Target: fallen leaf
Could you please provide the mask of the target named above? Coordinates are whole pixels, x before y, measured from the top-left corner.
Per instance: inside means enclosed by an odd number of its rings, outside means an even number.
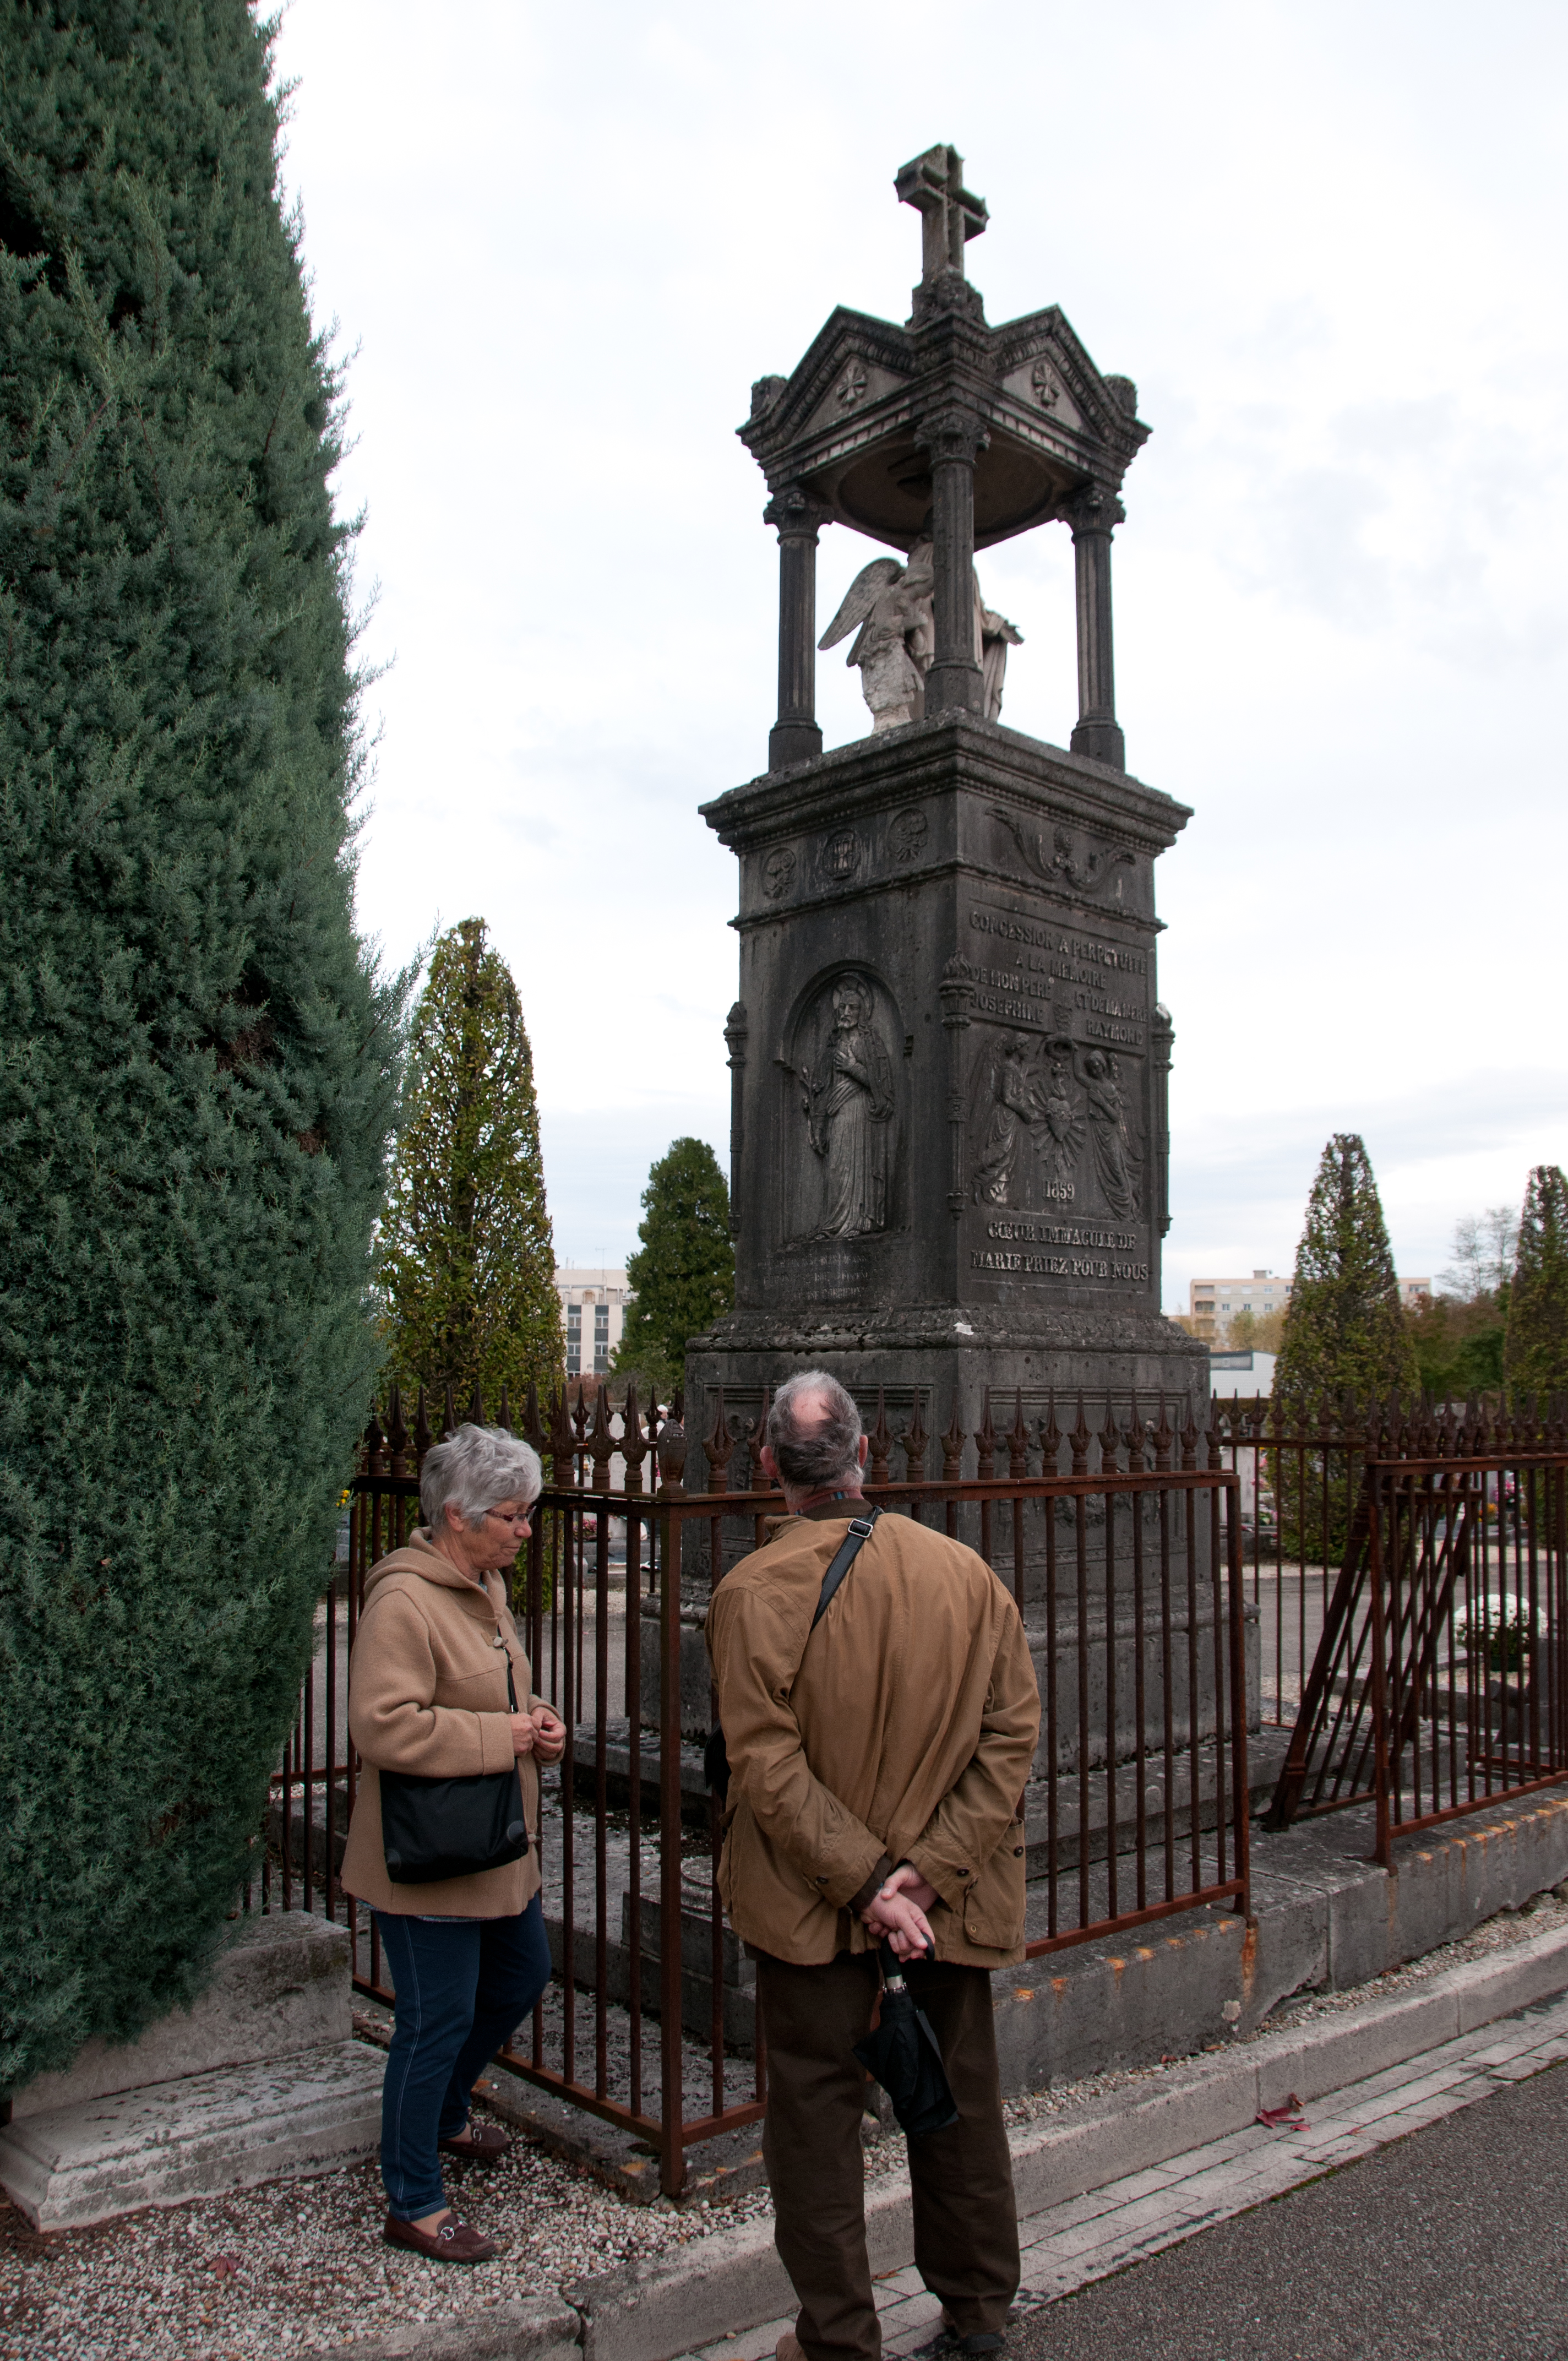
[[[213,2258],[209,2267],[218,2278],[237,2278],[240,2268],[238,2258],[232,2254],[220,2254]]]
[[[1310,2127],[1301,2111],[1302,2103],[1296,2094],[1290,2093],[1280,2105],[1271,2108],[1260,2108],[1255,2118],[1256,2123],[1269,2128],[1288,2128],[1293,2130],[1300,2130]]]

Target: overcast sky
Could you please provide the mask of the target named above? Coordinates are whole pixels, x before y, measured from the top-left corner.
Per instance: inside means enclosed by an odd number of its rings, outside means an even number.
[[[760,474],[735,437],[754,377],[790,370],[838,302],[901,322],[919,268],[919,222],[891,188],[895,167],[938,139],[957,145],[992,218],[967,258],[993,323],[1058,302],[1102,369],[1133,377],[1152,437],[1130,471],[1114,558],[1118,702],[1133,771],[1195,811],[1158,873],[1161,991],[1177,1024],[1168,1309],[1196,1273],[1290,1268],[1316,1158],[1334,1128],[1365,1135],[1403,1272],[1441,1269],[1456,1216],[1520,1196],[1530,1163],[1568,1159],[1561,925],[1564,840],[1564,104],[1568,10],[1529,1],[1343,0],[958,5],[484,5],[434,13],[404,0],[291,0],[280,48],[294,93],[286,176],[302,203],[317,315],[338,321],[357,440],[338,489],[367,519],[358,555],[378,753],[360,873],[361,920],[400,961],[438,927],[480,914],[518,976],[536,1057],[551,1204],[562,1259],[623,1258],[650,1159],[687,1130],[728,1151],[723,1017],[735,991],[734,869],[696,807],[763,768],[775,682],[776,551]],[[1058,525],[983,555],[982,586],[1025,633],[1009,665],[1005,720],[1063,745],[1075,718],[1070,542]],[[818,659],[818,708],[829,745],[868,723],[838,653]],[[828,616],[872,545],[838,526],[823,534],[818,609]]]

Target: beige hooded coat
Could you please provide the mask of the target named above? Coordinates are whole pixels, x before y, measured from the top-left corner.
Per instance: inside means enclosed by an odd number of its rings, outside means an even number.
[[[520,1711],[543,1702],[532,1694],[530,1668],[497,1574],[472,1579],[435,1548],[426,1529],[419,1529],[405,1546],[378,1562],[368,1573],[350,1664],[348,1729],[363,1762],[342,1872],[344,1888],[378,1910],[397,1915],[497,1918],[520,1914],[538,1889],[539,1776],[532,1755],[518,1759],[525,1818],[533,1841],[520,1861],[468,1877],[417,1885],[396,1885],[387,1874],[382,1848],[378,1772],[382,1768],[427,1776],[454,1777],[506,1770],[514,1760],[506,1669],[509,1655]]]
[[[897,1513],[882,1516],[814,1632],[811,1626],[824,1576],[855,1510],[773,1521],[767,1542],[726,1576],[713,1595],[706,1628],[731,1773],[719,1881],[729,1920],[742,1939],[784,1961],[816,1965],[871,1942],[851,1907],[884,1866],[910,1861],[939,1896],[929,1916],[938,1959],[993,1969],[1022,1958],[1026,1861],[1021,1801],[1038,1735],[1040,1707],[1035,1671],[1014,1599],[976,1553]]]

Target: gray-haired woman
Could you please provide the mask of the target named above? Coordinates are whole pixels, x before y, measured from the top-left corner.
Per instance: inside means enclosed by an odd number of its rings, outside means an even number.
[[[498,2249],[446,2204],[438,2150],[493,2163],[510,2144],[496,2128],[469,2123],[473,2081],[532,2007],[550,1978],[551,1960],[542,1916],[536,1842],[513,1862],[448,1881],[400,1885],[389,1876],[383,1851],[379,1774],[383,1770],[447,1779],[505,1770],[517,1760],[528,1830],[538,1836],[539,1763],[558,1761],[565,1748],[565,1725],[531,1690],[530,1671],[499,1578],[531,1532],[530,1513],[543,1480],[537,1454],[506,1431],[466,1424],[424,1456],[420,1499],[429,1523],[369,1571],[351,1661],[349,1728],[364,1764],[344,1861],[343,1886],[372,1908],[396,1990],[395,2023],[384,2084],[381,2169],[389,2203],[385,2239],[444,2261],[480,2262]],[[511,1711],[506,1670],[510,1662],[520,1710]]]

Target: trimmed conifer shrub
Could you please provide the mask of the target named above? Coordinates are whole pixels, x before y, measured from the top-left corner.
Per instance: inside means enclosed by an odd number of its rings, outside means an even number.
[[[366,1299],[369,1242],[393,1115],[403,987],[380,979],[353,931],[350,805],[361,762],[346,598],[350,530],[334,521],[327,483],[340,452],[340,384],[308,320],[296,224],[280,212],[269,43],[242,0],[119,0],[115,6],[12,6],[0,31],[0,2086],[67,2061],[88,2035],[122,2038],[196,1988],[240,1888],[307,1653],[344,1483],[379,1358]]]
[[[498,1416],[504,1388],[516,1418],[532,1379],[545,1399],[560,1379],[565,1356],[551,1224],[547,1209],[530,1042],[514,979],[502,957],[488,945],[484,921],[469,917],[439,938],[415,1015],[405,1120],[398,1146],[378,1259],[389,1367],[405,1385],[452,1386],[460,1410],[477,1384],[488,1416]]]
[[[1309,1202],[1285,1319],[1273,1390],[1288,1421],[1310,1424],[1335,1413],[1347,1392],[1365,1401],[1415,1389],[1417,1360],[1401,1306],[1398,1280],[1376,1185],[1364,1143],[1359,1135],[1335,1134],[1325,1147]]]
[[[615,1357],[616,1370],[645,1376],[667,1400],[683,1383],[685,1344],[734,1304],[734,1254],[729,1234],[729,1191],[711,1147],[696,1137],[679,1137],[652,1167],[641,1198],[641,1246],[628,1258],[628,1280],[633,1293]]]
[[[1533,1395],[1543,1410],[1550,1396],[1568,1391],[1568,1184],[1560,1167],[1545,1164],[1531,1170],[1523,1206],[1513,1276],[1508,1290],[1503,1375],[1510,1402],[1520,1408]]]
[[[1403,1312],[1389,1240],[1370,1162],[1360,1136],[1336,1133],[1326,1145],[1310,1198],[1275,1371],[1274,1400],[1286,1432],[1309,1435],[1339,1425],[1348,1396],[1364,1404],[1416,1389],[1417,1358]],[[1351,1463],[1343,1452],[1310,1450],[1269,1455],[1282,1540],[1287,1553],[1307,1563],[1337,1564],[1351,1526]]]

